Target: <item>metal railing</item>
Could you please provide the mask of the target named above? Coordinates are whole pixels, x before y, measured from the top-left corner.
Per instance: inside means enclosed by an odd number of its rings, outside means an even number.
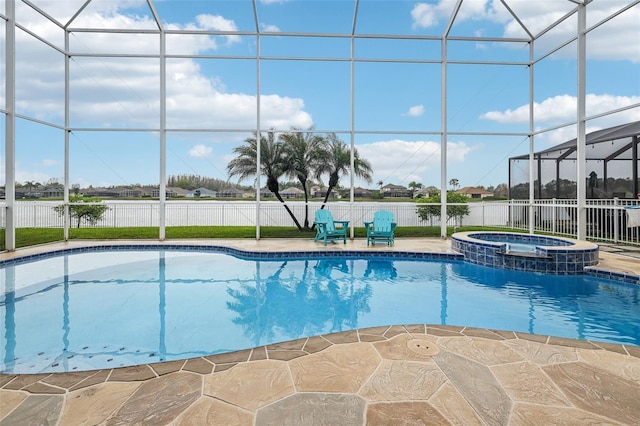
[[[531,205],[525,200],[471,202],[463,205],[469,206],[469,214],[461,218],[452,218],[448,221],[447,226],[473,226],[510,229],[528,232],[531,219],[535,231],[571,237],[577,237],[577,200],[551,199],[547,200],[537,200]],[[210,201],[172,200],[165,203],[165,226],[256,226],[257,210],[259,206],[261,226],[295,226],[293,221],[281,203],[276,201],[263,201],[259,204],[254,201]],[[587,240],[639,245],[640,227],[629,227],[625,207],[640,205],[640,200],[587,200],[586,210],[587,226]],[[383,209],[393,212],[399,227],[406,226],[418,227],[423,226],[440,227],[440,218],[434,215],[423,221],[417,214],[418,207],[438,204],[403,202],[359,202],[331,201],[325,207],[331,210],[335,220],[349,220],[354,227],[362,226],[363,222],[370,220],[376,210]],[[160,227],[160,204],[157,200],[133,201],[119,201],[109,200],[98,204],[109,207],[94,225],[83,222],[79,225],[84,228]],[[63,217],[54,208],[63,204],[59,201],[17,201],[15,205],[15,228],[64,228]],[[305,203],[301,201],[286,201],[287,205],[302,226],[305,218]],[[315,210],[321,208],[322,203],[313,201],[308,203],[307,218],[312,225]],[[4,229],[6,222],[6,208],[0,210],[0,224]],[[78,226],[77,218],[71,217],[70,229]]]

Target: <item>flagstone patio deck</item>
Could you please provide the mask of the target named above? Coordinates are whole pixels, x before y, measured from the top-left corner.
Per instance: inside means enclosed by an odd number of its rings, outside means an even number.
[[[612,424],[640,425],[640,347],[584,341],[505,331],[423,324],[411,324],[371,328],[313,337],[231,353],[148,365],[84,372],[24,375],[0,375],[0,426],[30,424],[85,425],[202,425],[206,424],[351,425],[454,424],[469,425]],[[366,242],[360,241],[325,246],[305,240],[205,240],[191,243],[225,245],[252,250],[345,250],[366,248]],[[449,251],[449,241],[399,238],[394,247],[370,247],[371,250],[417,250],[443,253]],[[627,274],[640,274],[638,259],[602,251],[599,268]],[[72,242],[43,246],[0,255],[0,259],[34,252],[103,242]]]

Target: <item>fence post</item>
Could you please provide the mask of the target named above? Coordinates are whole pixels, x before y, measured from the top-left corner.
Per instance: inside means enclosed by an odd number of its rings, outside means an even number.
[[[619,199],[618,197],[614,197],[614,207],[612,213],[612,217],[614,224],[614,242],[617,244],[619,241],[619,222],[620,222],[618,206],[619,206]]]
[[[552,198],[552,233],[555,234],[557,233],[557,211],[556,198]]]

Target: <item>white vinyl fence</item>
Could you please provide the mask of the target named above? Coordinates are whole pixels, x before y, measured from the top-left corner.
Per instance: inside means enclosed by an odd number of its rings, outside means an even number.
[[[467,204],[470,214],[460,219],[450,219],[447,226],[504,227],[528,232],[531,213],[535,231],[576,237],[577,200],[536,200],[530,210],[528,201],[519,200],[480,202],[471,202]],[[258,204],[254,201],[172,201],[166,201],[165,226],[256,226]],[[614,242],[624,244],[639,244],[640,227],[629,227],[625,207],[639,205],[639,200],[588,200],[587,211],[587,236],[590,240]],[[440,217],[434,216],[423,222],[417,214],[417,208],[426,205],[409,202],[355,202],[331,201],[324,207],[331,210],[335,220],[349,220],[354,227],[363,226],[363,222],[371,220],[376,210],[383,209],[392,211],[399,226],[440,226]],[[160,227],[160,205],[158,201],[117,201],[109,200],[99,204],[109,206],[103,217],[95,226],[83,222],[80,226],[84,228],[89,227]],[[60,228],[64,227],[63,218],[53,208],[63,203],[58,201],[17,201],[15,222],[17,228]],[[276,201],[260,201],[260,226],[295,226],[284,205]],[[301,201],[287,201],[286,204],[293,213],[300,224],[304,226],[305,214],[305,203]],[[309,223],[313,223],[314,212],[323,205],[319,202],[310,202],[307,207]],[[4,229],[6,208],[0,210],[0,224]],[[77,227],[77,220],[73,217],[70,227]]]

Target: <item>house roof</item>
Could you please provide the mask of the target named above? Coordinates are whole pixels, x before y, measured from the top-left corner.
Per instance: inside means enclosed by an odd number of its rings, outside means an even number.
[[[294,187],[289,187],[291,188],[287,188],[279,192],[282,194],[304,194],[304,191],[298,188]]]
[[[488,191],[484,189],[472,187],[465,187],[456,191],[457,193],[464,194],[494,194],[490,191]]]

